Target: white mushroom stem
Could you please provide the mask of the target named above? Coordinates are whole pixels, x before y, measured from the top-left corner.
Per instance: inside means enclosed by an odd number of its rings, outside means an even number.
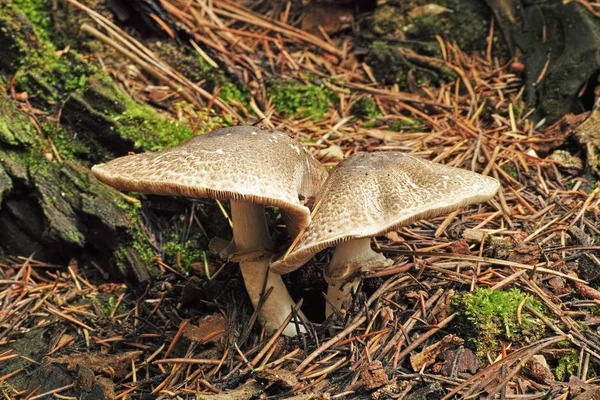
[[[295,305],[280,275],[269,273],[270,257],[266,256],[265,249],[273,249],[273,243],[270,237],[263,206],[246,202],[231,201],[231,216],[233,224],[233,241],[235,242],[236,254],[241,257],[240,266],[246,288],[253,305],[257,309],[264,287],[265,293],[270,287],[274,288],[261,307],[258,318],[262,325],[269,331],[275,331],[280,327],[291,312],[291,308]],[[296,324],[290,323],[285,329],[283,334],[289,336],[297,336]],[[246,258],[244,253],[249,254]],[[265,286],[265,276],[267,281]]]
[[[366,272],[375,268],[392,265],[393,261],[388,259],[381,254],[372,250],[370,243],[370,238],[364,238],[341,243],[336,246],[333,257],[325,270],[325,278],[329,284],[328,289],[327,296],[331,303],[326,303],[326,317],[330,316],[334,311],[331,304],[339,310],[348,308],[352,300],[352,295],[357,289],[362,279],[360,277],[348,278],[358,271]]]

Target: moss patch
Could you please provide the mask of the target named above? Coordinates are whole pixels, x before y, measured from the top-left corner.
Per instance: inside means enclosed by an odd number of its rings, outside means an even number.
[[[557,366],[555,370],[555,374],[557,379],[563,381],[570,376],[576,374],[577,370],[579,366],[579,359],[577,351],[573,350],[566,355],[560,358]]]
[[[424,0],[417,2],[421,5],[434,3],[453,11],[437,15],[427,14],[427,13],[415,16],[406,27],[405,32],[408,38],[422,40],[435,41],[435,36],[440,35],[443,39],[455,40],[461,49],[465,51],[476,51],[486,49],[490,23],[492,16],[490,9],[482,2],[476,0],[472,1],[458,0]],[[496,44],[501,43],[501,36],[497,33],[493,39]]]
[[[468,343],[475,348],[478,356],[484,356],[488,352],[497,352],[501,346],[501,341],[515,342],[525,344],[534,340],[542,334],[544,330],[543,324],[523,309],[520,325],[517,319],[517,309],[523,301],[527,304],[541,311],[543,306],[537,301],[530,298],[526,299],[526,295],[518,289],[514,288],[506,291],[493,291],[487,288],[482,288],[470,293],[465,294],[454,299],[452,304],[453,308],[459,312],[459,316],[457,325],[462,334],[467,337]]]
[[[394,47],[383,40],[376,40],[371,43],[366,61],[373,69],[374,76],[379,81],[383,83],[398,83],[401,90],[408,90],[407,77],[408,71],[413,67]]]
[[[44,40],[49,40],[52,25],[51,16],[49,12],[52,6],[51,2],[47,0],[11,0],[12,5],[23,14],[27,17],[29,21],[33,24],[37,34]]]
[[[152,43],[150,47],[155,51],[161,59],[167,60],[171,66],[194,82],[204,81],[203,85],[207,91],[212,92],[219,90],[218,97],[228,103],[235,102],[240,102],[244,107],[249,108],[250,92],[246,86],[240,83],[233,77],[229,76],[220,69],[215,69],[193,50],[186,50],[173,41],[162,41]]]
[[[402,28],[403,24],[403,14],[400,8],[392,5],[385,4],[376,8],[373,17],[372,28],[373,32],[379,35],[389,35]]]
[[[147,106],[138,104],[130,100],[126,100],[127,108],[124,112],[113,115],[114,120],[119,123],[118,131],[121,137],[131,140],[136,148],[146,151],[154,151],[180,143],[193,137],[194,133],[191,129],[179,122],[167,119],[160,116],[153,110]]]
[[[277,112],[291,116],[296,115],[300,118],[305,118],[309,117],[318,119],[322,118],[329,108],[330,102],[337,102],[338,99],[335,93],[323,85],[319,85],[296,83],[283,80],[271,80],[267,87],[267,94],[271,96]]]
[[[99,293],[92,301],[100,307],[106,317],[109,317],[115,308],[117,301],[117,296],[109,293]],[[119,315],[124,313],[127,311],[127,307],[125,306],[124,302],[121,302],[114,313],[114,315]]]
[[[393,122],[390,124],[389,129],[392,131],[399,132],[419,125],[419,121],[414,120],[407,118],[405,119],[397,119]]]
[[[56,50],[49,42],[45,42],[41,48],[31,52],[29,56],[23,60],[22,65],[17,75],[17,84],[21,90],[28,92],[29,96],[34,98],[39,97],[50,103],[64,101],[68,95],[74,92],[81,93],[87,88],[88,77],[99,71],[97,67],[86,63],[78,53],[72,51],[58,56]]]
[[[42,131],[47,137],[51,139],[59,154],[70,160],[81,158],[87,156],[91,149],[82,141],[76,140],[63,128],[51,123],[45,123],[42,127]]]
[[[22,114],[17,112],[11,102],[6,98],[0,97],[0,110],[3,110],[0,114],[0,142],[3,142],[11,146],[15,146],[31,144],[33,135],[33,128],[26,117]]]
[[[192,264],[203,261],[205,256],[202,251],[199,250],[197,243],[191,240],[182,243],[179,241],[173,240],[164,244],[163,249],[166,257],[165,261],[171,265],[177,266],[178,265],[187,273],[191,268]]]
[[[223,75],[216,83],[220,89],[219,93],[219,97],[226,102],[233,102],[238,101],[247,108],[249,108],[249,101],[250,95],[248,91],[242,89],[231,81],[226,79]]]
[[[519,176],[518,171],[515,165],[511,162],[507,162],[501,166],[502,170],[505,172],[514,179],[518,181]]]
[[[351,112],[356,116],[362,118],[375,118],[381,115],[381,113],[377,105],[374,100],[370,97],[363,97],[355,103],[353,105],[351,108]]]

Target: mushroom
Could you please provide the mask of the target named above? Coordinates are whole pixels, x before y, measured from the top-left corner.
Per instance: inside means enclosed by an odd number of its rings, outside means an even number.
[[[312,221],[291,250],[282,258],[272,263],[271,270],[281,274],[293,271],[305,263],[321,250],[335,246],[335,250],[329,263],[324,270],[325,278],[329,284],[328,297],[332,305],[340,309],[348,306],[351,299],[352,292],[356,290],[361,280],[354,277],[360,273],[391,265],[392,261],[371,249],[370,239],[408,225],[417,220],[435,217],[461,208],[468,205],[488,200],[498,191],[499,181],[473,172],[428,161],[412,155],[396,152],[358,153],[339,163],[326,180],[316,197]],[[332,307],[328,303],[326,312],[328,316],[333,312]]]
[[[201,135],[171,148],[155,152],[124,156],[103,164],[95,165],[91,170],[99,180],[117,189],[157,195],[176,195],[194,198],[211,198],[221,200],[230,200],[233,229],[233,241],[223,253],[235,256],[239,261],[245,285],[253,306],[258,307],[263,291],[273,287],[271,294],[261,306],[258,318],[267,330],[277,330],[289,315],[294,304],[280,276],[269,272],[269,262],[274,246],[269,233],[263,206],[279,207],[290,232],[299,232],[307,226],[310,220],[310,211],[306,206],[327,176],[326,170],[296,140],[284,133],[247,126],[236,126]],[[296,335],[295,324],[288,324],[283,333],[289,336]]]

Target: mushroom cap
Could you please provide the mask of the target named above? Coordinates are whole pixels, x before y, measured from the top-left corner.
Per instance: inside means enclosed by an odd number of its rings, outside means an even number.
[[[394,152],[357,153],[342,161],[330,174],[315,199],[316,210],[308,227],[293,250],[284,258],[271,263],[271,269],[277,273],[288,273],[298,268],[320,251],[346,241],[378,236],[410,224],[414,221],[439,216],[468,205],[488,200],[496,194],[500,183],[495,179],[466,170],[447,166],[404,153]]]
[[[310,221],[310,211],[305,205],[314,199],[315,194],[327,176],[327,172],[297,140],[284,133],[266,130],[250,126],[235,126],[200,135],[173,147],[159,151],[125,156],[95,166],[91,169],[97,179],[117,189],[157,195],[176,195],[197,198],[207,197],[222,200],[234,200],[279,207],[286,215],[288,223],[295,224],[294,229],[303,229]]]

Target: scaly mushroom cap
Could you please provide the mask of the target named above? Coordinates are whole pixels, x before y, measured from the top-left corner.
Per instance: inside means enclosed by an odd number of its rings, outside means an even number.
[[[287,220],[297,225],[291,229],[301,229],[307,225],[311,215],[305,204],[311,201],[328,174],[325,170],[302,146],[298,141],[284,133],[247,126],[237,126],[222,129],[198,136],[176,146],[161,151],[124,156],[92,168],[92,172],[100,181],[121,190],[160,195],[176,195],[196,198],[207,197],[222,200],[235,200],[278,207],[287,214]]]
[[[500,186],[498,180],[469,171],[447,166],[404,153],[394,152],[376,153],[358,153],[341,162],[328,177],[315,199],[316,211],[310,224],[293,250],[287,257],[271,263],[271,269],[277,273],[288,273],[298,268],[320,251],[346,241],[378,236],[405,226],[417,220],[435,217],[474,203],[485,201],[494,196]]]

